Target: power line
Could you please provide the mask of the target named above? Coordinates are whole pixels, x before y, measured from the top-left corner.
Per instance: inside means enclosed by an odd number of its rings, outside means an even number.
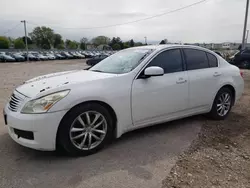
[[[13,27],[9,29],[5,32],[2,34],[5,35],[18,27],[21,23],[19,23],[17,24]]]
[[[199,4],[203,3],[207,1],[210,1],[208,0],[203,0],[196,2],[192,4],[175,9],[164,13],[158,14],[148,17],[145,18],[132,21],[121,23],[111,25],[101,26],[90,27],[80,28],[67,28],[59,27],[55,27],[53,28],[69,29],[95,29],[106,28],[119,26],[124,25],[135,23],[151,19],[158,17],[159,17],[176,12],[181,11],[181,10],[189,8]],[[34,25],[38,25],[38,24],[30,22],[27,23]]]

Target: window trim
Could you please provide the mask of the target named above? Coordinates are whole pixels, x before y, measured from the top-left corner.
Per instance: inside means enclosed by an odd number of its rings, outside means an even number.
[[[150,58],[138,72],[135,77],[134,80],[139,79],[140,79],[140,76],[141,74],[145,69],[148,65],[149,63],[150,65],[151,61],[161,53],[165,52],[166,51],[175,50],[179,50],[181,55],[182,63],[182,71],[175,72],[171,73],[164,73],[164,75],[167,74],[171,74],[185,71],[186,65],[184,61],[184,55],[181,48],[179,47],[173,47],[175,48],[171,48],[163,49],[159,51]]]
[[[205,50],[200,49],[192,48],[191,48],[184,47],[180,49],[184,52],[183,53],[186,71],[191,71],[200,70],[212,68],[216,68],[216,67],[210,67],[209,61],[207,53],[208,53],[216,57],[217,63],[217,68],[219,67],[219,62],[217,57],[211,53]],[[186,49],[188,49],[200,51],[204,52],[206,55],[206,56],[208,63],[208,67],[206,68],[194,69],[188,70],[187,66],[188,68],[187,62],[186,55],[184,51]]]

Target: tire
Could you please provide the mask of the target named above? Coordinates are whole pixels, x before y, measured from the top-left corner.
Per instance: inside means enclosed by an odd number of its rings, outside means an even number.
[[[104,147],[104,146],[110,142],[113,137],[114,120],[107,109],[101,105],[97,103],[86,103],[88,104],[83,104],[75,107],[68,112],[60,123],[58,132],[57,136],[58,136],[57,140],[61,147],[65,149],[65,151],[71,155],[76,156],[80,156],[78,155],[84,156],[96,153],[98,151]],[[88,121],[87,114],[88,114],[89,120],[93,123],[95,118],[97,114],[100,114],[99,118],[97,119],[95,124],[91,126],[92,125],[87,125]],[[99,131],[106,132],[106,134],[93,131],[95,126],[100,122],[104,122],[94,130],[98,129]],[[83,122],[79,121],[79,117],[80,117]],[[74,132],[77,128],[79,131]],[[78,138],[78,136],[82,136]],[[88,144],[93,143],[94,144]]]
[[[231,110],[233,103],[233,97],[232,92],[229,88],[225,87],[219,90],[214,100],[212,108],[208,115],[211,118],[215,120],[224,120],[228,115]],[[223,104],[221,98],[222,100],[224,95],[224,97],[224,105],[220,105],[222,106],[221,110],[219,105],[222,104]],[[224,113],[222,112],[222,108],[226,109],[225,110]],[[226,100],[227,97],[225,97],[226,96],[229,96],[229,98],[230,99]]]

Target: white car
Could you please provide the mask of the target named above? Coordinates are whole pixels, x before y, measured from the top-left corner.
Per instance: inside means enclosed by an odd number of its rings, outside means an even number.
[[[22,85],[16,88],[4,110],[5,118],[10,137],[21,145],[40,150],[55,150],[57,146],[61,146],[68,152],[75,155],[86,155],[91,154],[99,150],[113,138],[117,138],[128,131],[189,116],[208,113],[210,117],[220,120],[226,117],[237,100],[241,97],[244,87],[244,83],[240,70],[227,62],[221,57],[212,51],[195,46],[177,45],[161,45],[157,46],[145,46],[126,49],[118,52],[102,61],[88,70],[78,70],[45,75],[27,81]]]

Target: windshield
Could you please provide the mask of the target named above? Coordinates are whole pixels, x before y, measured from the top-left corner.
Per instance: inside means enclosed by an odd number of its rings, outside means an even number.
[[[113,55],[108,57],[89,69],[91,71],[102,72],[109,73],[120,74],[129,72],[135,68],[139,63],[151,53],[152,53],[153,49],[148,49],[144,48],[146,49],[129,49],[121,51]]]

